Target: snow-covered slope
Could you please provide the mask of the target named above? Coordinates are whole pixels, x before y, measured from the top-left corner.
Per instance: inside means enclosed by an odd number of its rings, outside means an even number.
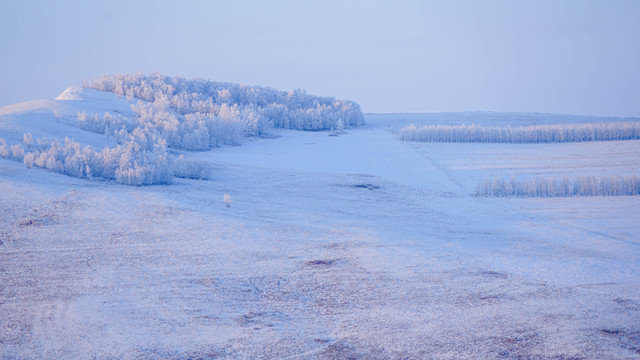
[[[391,130],[398,127],[394,115],[370,115],[365,126],[331,137],[329,132],[270,131],[269,137],[246,138],[240,146],[224,146],[205,151],[181,151],[186,159],[208,164],[213,170],[209,180],[176,179],[173,185],[133,187],[110,182],[76,178],[0,158],[0,358],[277,358],[281,359],[404,358],[476,359],[481,358],[638,358],[640,326],[640,197],[494,198],[473,196],[477,185],[487,176],[513,174],[524,177],[542,175],[626,175],[639,173],[640,141],[548,144],[464,144],[400,142]],[[113,138],[79,129],[74,122],[77,112],[131,114],[131,101],[113,94],[88,89],[70,89],[54,100],[25,103],[0,109],[0,138],[19,142],[25,133],[59,139],[69,137],[96,149],[115,145]],[[490,122],[480,112],[474,123]],[[222,202],[225,194],[231,195],[231,207]],[[422,114],[410,121],[420,125]],[[583,118],[566,117],[563,123]]]
[[[65,137],[71,138],[84,144],[91,145],[97,148],[115,144],[114,142],[101,135],[82,130],[78,125],[76,117],[79,112],[96,113],[103,114],[107,112],[114,114],[122,114],[126,116],[134,116],[131,107],[133,102],[112,93],[80,88],[69,88],[53,100],[37,100],[6,106],[0,108],[0,138],[4,138],[9,143],[22,142],[24,133],[30,133],[36,139],[45,136],[49,138],[64,141]]]

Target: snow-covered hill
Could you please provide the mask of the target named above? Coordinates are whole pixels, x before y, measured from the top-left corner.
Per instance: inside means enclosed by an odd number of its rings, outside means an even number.
[[[168,146],[166,156],[211,169],[208,179],[173,178],[173,184],[134,187],[96,176],[73,177],[7,158],[0,158],[0,358],[276,358],[280,359],[405,358],[638,358],[640,324],[640,197],[499,198],[474,196],[477,186],[488,176],[628,176],[640,173],[640,140],[533,144],[463,143],[410,143],[400,141],[394,131],[411,123],[432,125],[432,115],[366,115],[367,124],[338,131],[299,131],[270,128],[267,135],[242,137],[239,146],[226,145],[197,151]],[[19,144],[29,150],[24,134],[31,134],[33,145],[42,137],[64,144],[65,137],[96,152],[122,145],[115,136],[84,130],[77,113],[135,117],[137,100],[94,89],[70,88],[54,100],[37,101],[0,108],[0,136],[9,146]],[[467,113],[442,115],[447,121],[491,125],[491,119],[511,117],[513,124],[529,125],[530,114]],[[588,122],[584,117],[553,117],[555,123]],[[223,199],[227,193],[232,201],[229,208]]]
[[[185,161],[183,156],[174,156],[178,150],[200,151],[223,145],[239,145],[244,137],[269,136],[272,129],[289,129],[311,131],[330,130],[335,134],[363,124],[363,117],[358,105],[354,102],[310,95],[303,91],[284,92],[273,89],[193,79],[171,78],[156,74],[150,76],[118,74],[103,77],[85,84],[85,88],[68,88],[53,101],[28,103],[4,109],[4,115],[15,120],[7,122],[9,142],[0,137],[0,157],[21,161],[28,167],[35,166],[76,177],[105,179],[131,185],[170,184],[174,177],[207,179],[211,171],[206,165]],[[98,151],[93,148],[95,143],[86,138],[84,143],[65,136],[63,142],[51,118],[52,113],[56,122],[107,136],[114,145]],[[34,141],[32,132],[22,133],[22,143],[14,143],[19,136],[16,130],[34,127],[36,135],[52,133],[54,138],[43,136]],[[24,113],[28,124],[25,128],[12,126]]]

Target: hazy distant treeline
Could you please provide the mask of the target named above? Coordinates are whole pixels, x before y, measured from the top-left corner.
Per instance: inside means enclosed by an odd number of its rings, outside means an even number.
[[[412,124],[400,130],[399,134],[401,141],[436,142],[476,142],[499,143],[537,143],[570,142],[602,141],[640,139],[640,122],[604,122],[598,123],[551,124],[530,126],[512,127],[498,127],[471,125],[430,125],[418,127]]]
[[[613,196],[640,195],[640,176],[632,175],[634,176],[613,176],[607,177],[585,176],[570,179],[567,177],[558,178],[554,177],[549,178],[545,178],[541,176],[535,177],[525,181],[517,180],[512,176],[508,179],[502,176],[488,177],[478,187],[476,194],[480,196],[511,197],[509,196],[522,197],[559,197],[582,196]]]

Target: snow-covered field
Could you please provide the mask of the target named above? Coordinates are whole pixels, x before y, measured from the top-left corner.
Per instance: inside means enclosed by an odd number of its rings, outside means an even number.
[[[176,180],[174,185],[133,187],[103,181],[74,178],[0,158],[0,358],[108,358],[139,359],[157,358],[380,359],[492,359],[640,359],[640,197],[496,198],[472,196],[478,184],[487,176],[640,175],[640,141],[545,144],[487,144],[409,143],[399,141],[393,131],[409,124],[466,123],[497,125],[604,121],[585,117],[526,114],[466,113],[462,114],[367,115],[367,125],[334,137],[325,132],[273,130],[271,138],[249,138],[240,146],[222,147],[203,152],[185,152],[185,158],[209,162],[214,170],[210,180]],[[0,137],[13,142],[21,141],[24,133],[62,139],[66,136],[99,149],[110,144],[108,137],[74,128],[68,120],[77,110],[131,112],[128,104],[114,95],[85,90],[80,98],[30,102],[0,109]],[[230,208],[222,201],[225,194],[232,196]]]

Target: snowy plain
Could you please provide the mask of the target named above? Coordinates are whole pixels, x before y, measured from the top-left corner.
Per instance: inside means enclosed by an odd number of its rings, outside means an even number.
[[[183,152],[187,159],[209,162],[214,170],[210,180],[178,180],[172,185],[133,187],[105,181],[78,179],[0,158],[0,358],[150,358],[387,359],[391,358],[486,359],[640,359],[640,197],[496,198],[473,196],[477,185],[488,175],[630,175],[640,173],[640,140],[549,144],[484,144],[408,143],[399,141],[393,131],[412,123],[528,124],[594,121],[589,117],[479,112],[452,114],[368,114],[365,125],[334,137],[325,132],[274,130],[268,138],[249,138],[240,146],[227,146],[201,152]],[[77,111],[131,113],[129,101],[118,96],[89,89],[55,99],[30,102],[0,109],[0,137],[16,143],[29,131],[34,137],[71,138],[99,149],[112,144],[107,137],[75,128],[72,117]],[[223,201],[224,193],[232,197],[230,208]]]

